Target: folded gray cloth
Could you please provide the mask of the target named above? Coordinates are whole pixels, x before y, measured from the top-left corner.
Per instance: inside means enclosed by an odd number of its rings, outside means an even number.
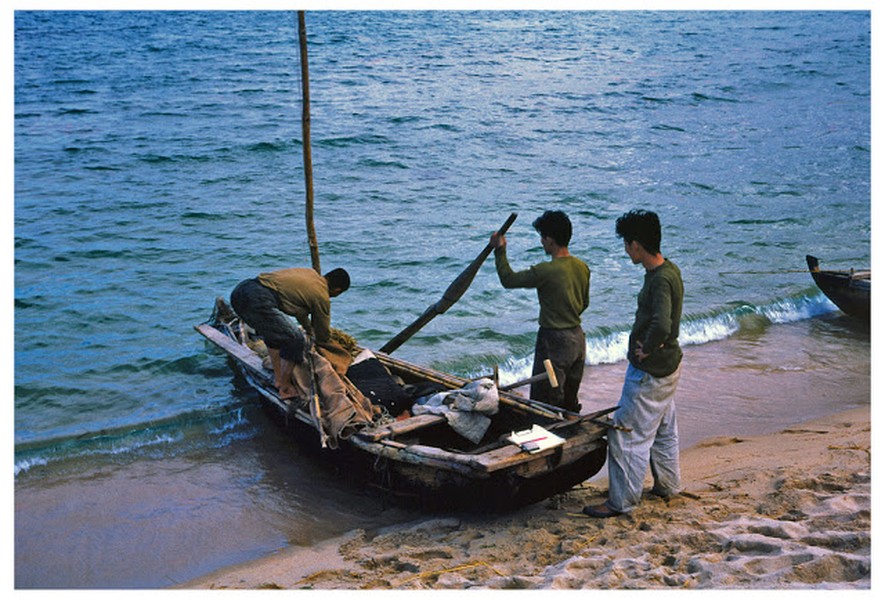
[[[493,415],[498,412],[499,400],[497,387],[491,379],[483,378],[470,383],[459,390],[443,392],[420,398],[415,403],[412,409],[413,415],[434,414],[444,416],[452,429],[473,443],[479,443],[492,421],[487,415]]]

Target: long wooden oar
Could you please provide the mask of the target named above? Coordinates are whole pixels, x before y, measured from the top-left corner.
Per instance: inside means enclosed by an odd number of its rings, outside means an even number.
[[[389,354],[400,346],[436,316],[443,313],[455,303],[464,293],[470,285],[476,274],[484,261],[493,250],[493,246],[489,243],[477,257],[450,285],[444,293],[441,299],[429,307],[420,317],[380,348],[382,352]],[[517,217],[517,213],[512,213],[498,231],[498,235],[504,235]]]

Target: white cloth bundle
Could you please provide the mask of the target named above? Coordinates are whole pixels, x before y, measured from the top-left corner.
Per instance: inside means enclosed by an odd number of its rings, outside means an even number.
[[[412,414],[435,414],[444,416],[451,427],[462,436],[474,443],[479,443],[486,432],[491,422],[489,415],[497,414],[499,407],[498,388],[491,379],[484,378],[472,382],[460,389],[438,393],[418,399],[412,409]]]

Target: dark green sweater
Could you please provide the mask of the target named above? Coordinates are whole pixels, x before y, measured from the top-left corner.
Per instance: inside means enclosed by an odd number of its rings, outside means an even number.
[[[632,330],[630,335],[628,357],[632,365],[656,377],[662,377],[672,374],[680,364],[683,354],[678,341],[684,293],[683,282],[679,268],[667,259],[662,265],[651,271],[646,272],[643,286],[638,296],[638,305]],[[643,351],[650,355],[641,361],[635,355],[636,341],[642,342]]]
[[[584,262],[573,256],[558,258],[537,264],[523,271],[514,272],[509,264],[505,248],[496,248],[495,253],[496,268],[502,285],[506,288],[536,288],[540,306],[539,317],[539,325],[544,328],[555,329],[568,329],[581,325],[581,314],[589,306],[589,292],[590,270]]]

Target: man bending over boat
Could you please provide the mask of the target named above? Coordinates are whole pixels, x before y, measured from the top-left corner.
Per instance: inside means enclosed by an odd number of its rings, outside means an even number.
[[[609,493],[607,502],[599,505],[584,507],[583,512],[592,517],[609,517],[632,511],[641,499],[646,472],[650,463],[654,481],[652,493],[665,498],[680,493],[680,473],[675,394],[681,371],[682,352],[678,342],[684,292],[680,269],[660,253],[661,228],[658,216],[651,211],[635,210],[622,215],[616,222],[616,234],[623,239],[625,251],[634,264],[641,264],[645,270],[643,286],[638,295],[637,309],[628,344],[628,364],[620,400],[613,416],[615,427],[608,430]]]
[[[495,249],[495,262],[499,279],[505,288],[536,288],[540,307],[533,367],[533,375],[545,372],[544,359],[550,359],[560,385],[553,389],[547,379],[531,384],[530,398],[580,413],[578,394],[582,378],[586,351],[585,337],[581,324],[581,314],[589,305],[590,270],[584,262],[569,253],[568,245],[572,235],[572,223],[563,211],[547,211],[533,222],[533,226],[540,235],[542,247],[552,260],[539,263],[525,270],[516,272],[510,267],[506,253],[506,237],[495,232],[491,237],[490,243]]]
[[[310,268],[290,268],[261,274],[257,278],[247,279],[236,286],[231,295],[231,305],[238,315],[264,339],[272,363],[276,385],[281,399],[288,399],[297,396],[291,378],[293,367],[303,362],[306,346],[305,338],[289,319],[289,315],[294,316],[309,335],[313,336],[318,347],[330,342],[331,298],[340,295],[350,287],[350,275],[343,269],[335,269],[323,276]]]

